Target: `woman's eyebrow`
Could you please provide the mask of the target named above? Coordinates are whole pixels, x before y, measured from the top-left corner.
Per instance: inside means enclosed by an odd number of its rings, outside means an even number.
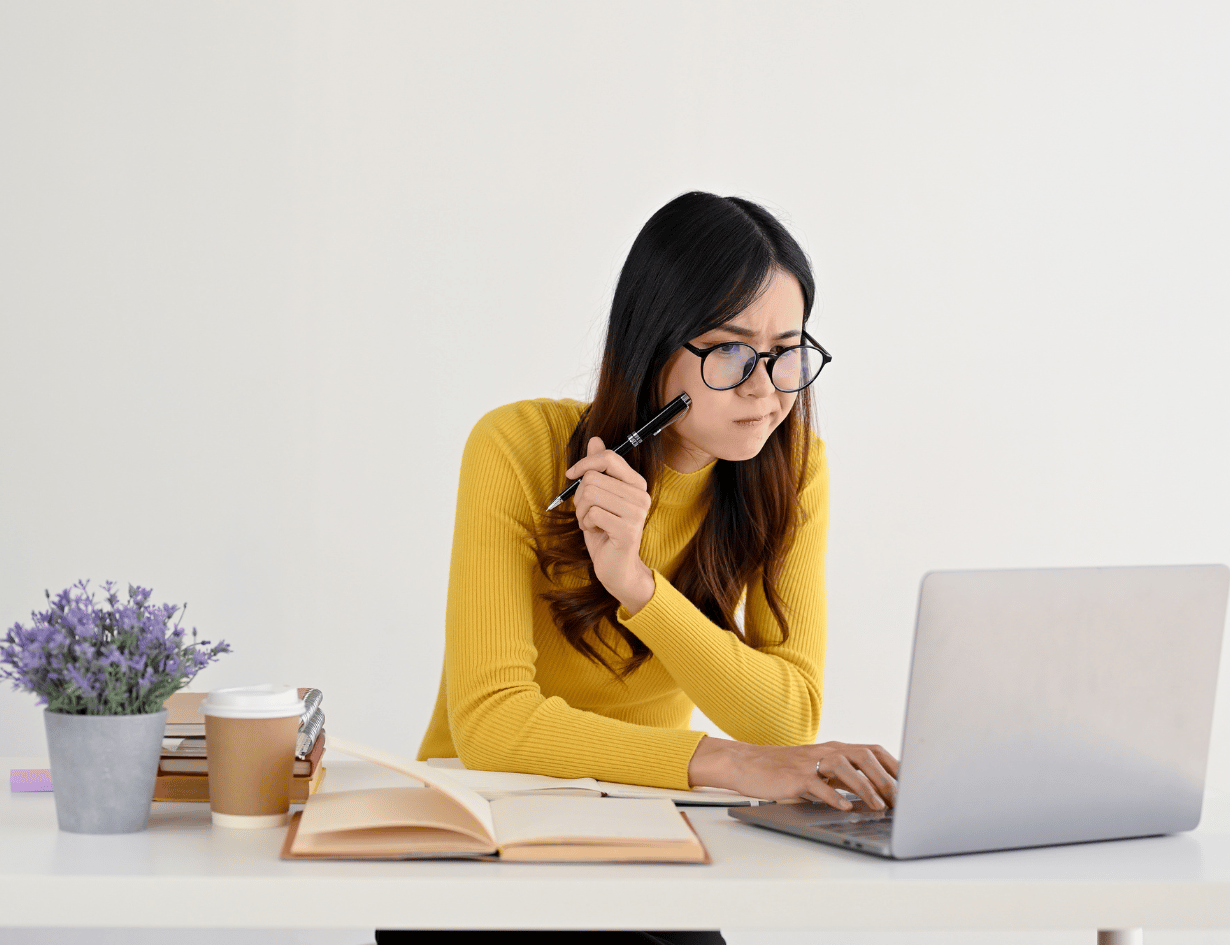
[[[713,330],[731,333],[740,337],[751,338],[755,336],[755,332],[740,326],[730,325],[722,325]],[[781,333],[772,340],[784,340],[801,336],[800,330],[792,330]]]

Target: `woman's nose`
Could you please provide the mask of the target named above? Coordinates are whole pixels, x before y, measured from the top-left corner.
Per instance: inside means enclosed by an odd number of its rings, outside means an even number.
[[[759,359],[750,376],[740,385],[740,389],[748,396],[762,396],[774,390],[768,370],[768,359]]]

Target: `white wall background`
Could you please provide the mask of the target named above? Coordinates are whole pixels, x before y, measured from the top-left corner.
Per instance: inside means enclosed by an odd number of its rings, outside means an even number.
[[[779,213],[814,257],[822,305],[813,332],[836,355],[818,390],[831,463],[830,640],[822,737],[899,743],[918,577],[930,568],[1230,561],[1230,174],[1230,6],[1214,2],[998,2],[270,3],[0,3],[0,621],[7,627],[79,577],[152,585],[156,600],[189,601],[187,622],[236,650],[198,678],[196,689],[273,679],[322,687],[331,731],[409,753],[416,748],[437,688],[456,472],[467,430],[486,409],[523,397],[588,395],[615,276],[638,229],[657,207],[689,188],[749,196]],[[0,754],[41,754],[44,734],[32,696],[0,690]],[[1227,647],[1210,774],[1230,788],[1230,652]]]

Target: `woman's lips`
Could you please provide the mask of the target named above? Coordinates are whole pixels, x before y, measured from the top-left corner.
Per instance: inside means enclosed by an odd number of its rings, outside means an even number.
[[[771,414],[760,415],[760,416],[738,419],[734,421],[737,424],[748,426],[752,426],[768,420],[773,415]]]

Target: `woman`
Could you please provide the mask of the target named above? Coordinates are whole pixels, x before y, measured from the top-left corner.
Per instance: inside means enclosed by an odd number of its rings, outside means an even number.
[[[812,798],[849,810],[841,786],[879,810],[893,803],[897,762],[881,746],[813,743],[820,717],[825,608],[823,579],[828,497],[824,447],[811,429],[811,384],[829,357],[806,331],[815,286],[806,255],[779,222],[760,206],[742,199],[688,192],[667,204],[648,221],[634,243],[616,286],[600,375],[592,404],[543,400],[512,404],[489,413],[474,428],[463,455],[447,606],[445,664],[440,694],[418,757],[459,756],[466,766],[682,788],[707,784],[769,799]],[[622,458],[609,448],[685,391],[692,405],[681,419]],[[694,705],[734,738],[720,740],[688,729]],[[570,506],[545,511],[569,480],[582,480]]]

